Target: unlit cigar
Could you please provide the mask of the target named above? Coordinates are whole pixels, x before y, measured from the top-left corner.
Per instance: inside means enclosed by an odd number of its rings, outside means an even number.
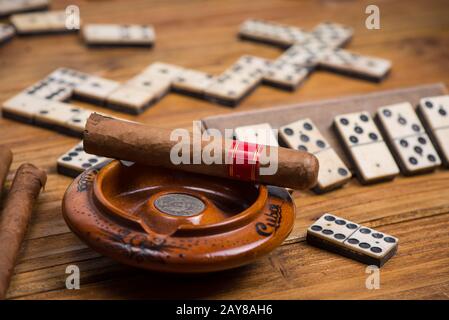
[[[5,180],[12,162],[12,154],[11,150],[5,147],[1,146],[0,147],[0,196],[1,196]]]
[[[24,164],[19,167],[14,178],[3,209],[0,219],[0,299],[4,299],[8,288],[20,248],[30,219],[34,204],[41,190],[44,186],[46,182],[46,173],[31,164]]]
[[[154,166],[158,166],[214,176],[251,181],[258,183],[274,185],[296,189],[308,189],[316,183],[318,172],[318,161],[311,153],[286,148],[265,146],[261,147],[265,153],[272,156],[263,156],[263,152],[260,153],[262,158],[256,167],[238,163],[234,165],[227,163],[204,163],[202,158],[200,163],[174,163],[170,155],[173,149],[179,146],[179,140],[171,141],[172,130],[154,128],[141,124],[106,117],[96,114],[92,114],[87,122],[84,134],[84,147],[85,151],[92,154]],[[217,150],[222,159],[226,159],[232,154],[240,154],[234,150],[245,145],[221,138],[200,141],[201,149]],[[189,147],[192,154],[196,153],[191,143]],[[265,174],[273,168],[277,170],[272,174]],[[249,152],[246,156],[253,157],[256,152]],[[213,149],[214,145],[221,148]],[[254,169],[258,171],[254,175]]]

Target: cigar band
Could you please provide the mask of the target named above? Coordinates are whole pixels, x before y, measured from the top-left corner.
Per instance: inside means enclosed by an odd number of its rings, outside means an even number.
[[[260,166],[259,157],[260,153],[263,149],[263,145],[262,145],[234,140],[231,147],[228,152],[229,159],[228,164],[228,173],[229,177],[236,178],[241,180],[254,181],[259,177],[259,170]]]

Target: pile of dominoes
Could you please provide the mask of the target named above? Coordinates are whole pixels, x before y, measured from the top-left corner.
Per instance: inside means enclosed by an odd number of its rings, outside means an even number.
[[[354,36],[351,28],[335,23],[321,23],[309,32],[296,27],[260,20],[247,20],[240,27],[239,36],[243,39],[247,39],[271,44],[288,49],[275,60],[266,59],[261,57],[245,55],[240,58],[220,75],[213,75],[200,71],[165,63],[155,63],[122,86],[113,94],[106,99],[106,103],[109,107],[133,114],[138,114],[157,101],[170,90],[190,95],[223,105],[235,106],[261,83],[288,90],[295,90],[315,69],[319,68],[377,81],[382,80],[391,70],[391,62],[384,59],[361,55],[341,48]],[[82,27],[81,32],[86,43],[90,45],[152,45],[156,34],[152,26],[107,24],[89,24]],[[78,31],[66,27],[66,13],[62,11],[13,14],[10,19],[13,26],[4,24],[0,26],[0,39],[6,40],[11,38],[15,32],[19,34],[33,34]],[[4,4],[0,8],[0,15],[10,14],[20,10],[36,10],[48,7],[48,1],[35,0],[33,1],[14,1],[14,7],[8,0],[9,8]],[[104,84],[111,80],[101,79]]]
[[[50,6],[50,0],[2,0],[0,3],[0,17],[10,16],[10,24],[0,23],[0,44],[4,43],[13,38],[16,34],[21,35],[32,35],[62,33],[78,32],[81,26],[79,19],[78,12],[71,14],[70,11],[46,11]],[[151,25],[121,24],[87,24],[82,27],[81,32],[82,37],[85,43],[90,46],[153,46],[155,39],[155,33],[154,29]]]

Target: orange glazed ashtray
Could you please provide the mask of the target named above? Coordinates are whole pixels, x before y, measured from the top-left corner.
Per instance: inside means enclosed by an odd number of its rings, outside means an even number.
[[[117,161],[113,161],[100,170],[90,169],[75,179],[66,192],[63,202],[63,212],[65,220],[73,232],[95,250],[122,263],[150,270],[184,273],[191,273],[217,271],[236,267],[249,263],[270,252],[282,243],[292,230],[295,216],[295,206],[288,192],[282,188],[249,183],[136,164],[128,167]]]

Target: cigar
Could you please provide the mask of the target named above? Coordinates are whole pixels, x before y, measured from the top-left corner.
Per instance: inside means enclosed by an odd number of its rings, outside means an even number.
[[[0,147],[0,196],[1,196],[5,180],[12,162],[12,154],[11,150],[5,147],[1,146]]]
[[[172,141],[170,138],[172,130],[156,128],[129,121],[114,119],[96,114],[92,114],[86,124],[84,135],[84,148],[87,153],[154,166],[158,166],[208,175],[279,186],[295,189],[308,189],[315,185],[318,173],[318,160],[310,153],[286,148],[265,146],[221,138],[213,138],[208,140],[200,137],[200,144],[201,150],[217,150],[209,153],[215,158],[222,159],[222,163],[205,163],[202,158],[192,159],[198,150],[198,145],[181,143],[180,139]],[[178,150],[181,146],[186,147],[191,156],[189,163],[173,163],[173,150]],[[190,141],[194,141],[193,137],[190,133]]]
[[[41,189],[46,183],[46,173],[31,164],[24,164],[19,167],[16,173],[6,200],[5,205],[0,217],[0,299],[4,299],[8,288],[15,264],[26,229],[30,219],[33,207]]]

